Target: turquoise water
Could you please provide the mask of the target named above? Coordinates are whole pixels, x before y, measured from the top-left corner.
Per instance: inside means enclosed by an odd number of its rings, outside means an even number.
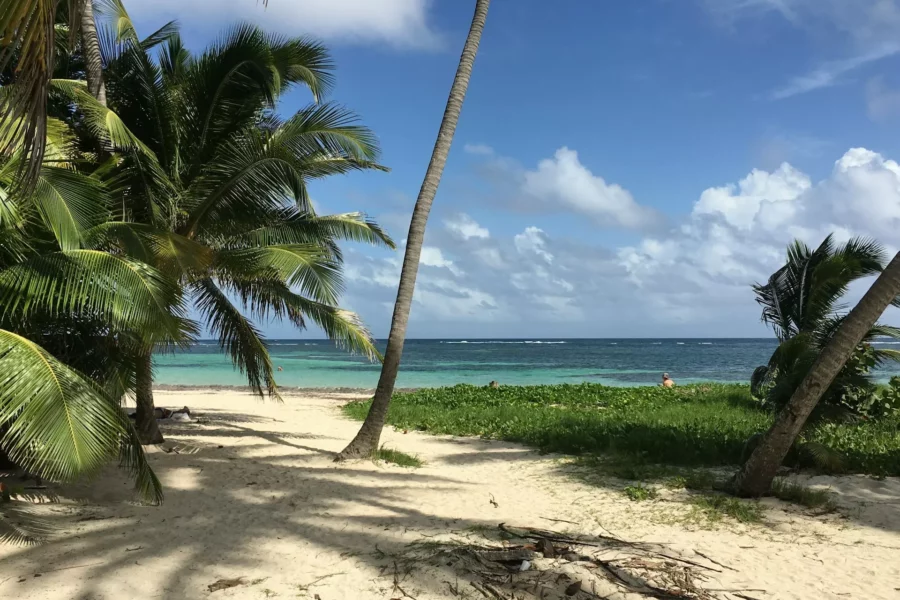
[[[493,380],[510,385],[520,385],[592,382],[620,386],[657,384],[665,371],[680,384],[703,381],[747,382],[755,367],[766,362],[777,344],[773,339],[600,339],[595,340],[407,340],[398,387],[434,387],[464,383],[484,385]],[[278,384],[283,387],[328,388],[375,388],[381,366],[341,351],[325,340],[272,340],[270,346],[273,364],[284,369],[276,374]],[[156,356],[156,384],[202,386],[214,385],[237,386],[246,385],[246,381],[215,342],[200,342],[187,351]],[[891,374],[900,374],[900,367],[892,364],[892,370],[878,373],[878,379],[886,380]]]

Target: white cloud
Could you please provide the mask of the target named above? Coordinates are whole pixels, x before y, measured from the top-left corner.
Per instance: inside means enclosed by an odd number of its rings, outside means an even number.
[[[793,214],[794,207],[792,203],[798,196],[810,188],[812,184],[808,176],[798,171],[785,162],[778,170],[771,173],[760,170],[754,170],[737,185],[729,185],[705,190],[693,209],[693,214],[719,214],[729,224],[737,228],[748,229],[759,219],[765,220],[768,226],[778,221],[789,220]]]
[[[543,259],[546,263],[551,264],[553,261],[553,255],[546,250],[545,234],[543,230],[537,227],[531,226],[525,229],[522,233],[518,234],[514,237],[514,243],[517,250],[520,254],[525,255],[533,254]]]
[[[185,28],[216,33],[223,27],[241,20],[251,21],[271,31],[293,36],[306,34],[329,40],[338,40],[359,43],[387,43],[397,47],[420,48],[435,48],[441,41],[429,23],[431,0],[273,0],[266,6],[256,0],[129,0],[128,9],[132,17],[145,23],[160,25],[162,21],[177,18]]]
[[[422,247],[420,259],[420,264],[423,265],[438,268],[446,268],[452,273],[457,276],[462,275],[462,272],[454,265],[453,261],[446,259],[440,249],[436,247],[426,246]]]
[[[634,243],[610,249],[554,234],[548,225],[526,227],[517,234],[465,238],[449,226],[429,231],[431,246],[426,247],[418,280],[412,335],[494,336],[532,335],[582,337],[764,335],[750,285],[764,280],[783,263],[786,245],[797,237],[814,246],[831,232],[841,241],[855,235],[872,236],[887,244],[900,245],[900,164],[868,149],[854,148],[837,159],[829,175],[818,182],[788,163],[770,171],[755,169],[739,181],[698,192],[693,208],[680,224],[664,234],[646,235]],[[370,323],[388,323],[400,265],[399,258],[373,259],[348,254],[348,280],[352,303],[365,312],[367,306],[381,311]],[[885,321],[896,322],[896,313]]]
[[[633,229],[642,229],[659,223],[660,217],[656,212],[637,203],[629,192],[617,184],[609,184],[602,177],[595,175],[580,162],[576,151],[564,147],[557,150],[553,158],[542,160],[535,171],[527,171],[524,175],[523,192],[547,204],[554,203],[566,209],[590,217],[603,226],[617,226]]]
[[[773,100],[781,100],[823,88],[831,87],[837,85],[842,81],[842,77],[848,73],[866,65],[895,55],[900,51],[900,45],[889,43],[863,54],[844,59],[823,63],[810,72],[793,78],[785,85],[772,91],[769,96]]]
[[[785,246],[795,237],[815,246],[830,232],[842,241],[854,235],[872,236],[888,244],[895,243],[900,225],[900,165],[872,151],[856,147],[848,151],[836,162],[829,177],[814,186],[809,177],[787,164],[772,172],[754,171],[739,183],[706,190],[695,204],[690,220],[664,239],[647,238],[637,245],[618,249],[618,256],[631,281],[655,298],[658,305],[670,307],[683,318],[693,311],[695,318],[712,306],[725,311],[729,301],[746,303],[749,283],[763,280],[782,263]]]
[[[897,40],[900,35],[900,0],[703,0],[710,11],[733,26],[746,19],[774,13],[779,15],[801,30],[808,30],[817,37],[828,36],[829,46],[839,58],[824,61],[806,73],[795,77],[785,84],[770,92],[769,97],[775,100],[783,99],[836,85],[843,81],[844,76],[869,64],[897,54],[900,50]]]
[[[487,239],[490,237],[489,230],[479,225],[473,218],[466,214],[462,213],[444,221],[445,227],[463,240],[468,240],[473,238],[480,239]]]

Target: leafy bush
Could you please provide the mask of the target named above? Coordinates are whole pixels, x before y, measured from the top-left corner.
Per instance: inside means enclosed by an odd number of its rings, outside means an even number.
[[[645,465],[718,466],[739,464],[747,438],[770,427],[773,416],[750,397],[748,385],[703,384],[667,389],[656,387],[616,388],[593,384],[568,385],[488,388],[462,385],[395,395],[388,414],[388,423],[397,427],[439,434],[474,436],[523,443],[544,451],[576,455],[615,455],[617,465],[619,456],[633,457],[628,470],[637,475],[647,470]],[[844,471],[880,474],[900,474],[900,413],[880,420],[845,423],[823,423],[805,431],[799,444],[819,445],[841,455]],[[363,401],[345,405],[346,414],[362,421],[371,403]],[[798,451],[796,461],[814,466],[818,463]],[[637,480],[645,477],[622,477]]]
[[[655,499],[657,496],[657,492],[652,488],[645,487],[644,485],[639,483],[635,485],[627,486],[623,488],[623,492],[631,501],[641,501]]]

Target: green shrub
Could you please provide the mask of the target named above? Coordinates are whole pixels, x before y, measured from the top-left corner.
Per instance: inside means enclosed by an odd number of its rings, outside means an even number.
[[[646,487],[642,484],[638,484],[624,487],[623,492],[631,501],[641,501],[655,499],[657,496],[655,489]]]
[[[395,395],[389,411],[388,422],[396,427],[439,434],[477,436],[526,444],[544,451],[574,455],[625,456],[634,458],[621,464],[616,460],[601,461],[611,474],[629,480],[647,479],[653,465],[702,466],[738,465],[747,438],[770,427],[773,416],[750,397],[748,385],[704,384],[681,386],[668,390],[658,387],[615,388],[594,384],[575,385],[479,387],[462,385]],[[820,423],[804,433],[801,443],[817,443],[840,454],[844,471],[891,475],[900,474],[900,413],[883,419],[848,423]],[[371,403],[363,401],[346,404],[345,413],[362,421]]]

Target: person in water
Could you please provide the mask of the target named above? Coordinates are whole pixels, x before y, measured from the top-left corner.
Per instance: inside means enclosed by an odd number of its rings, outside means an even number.
[[[670,378],[668,373],[664,373],[662,377],[662,383],[661,385],[666,388],[671,388],[675,386],[675,382]]]

